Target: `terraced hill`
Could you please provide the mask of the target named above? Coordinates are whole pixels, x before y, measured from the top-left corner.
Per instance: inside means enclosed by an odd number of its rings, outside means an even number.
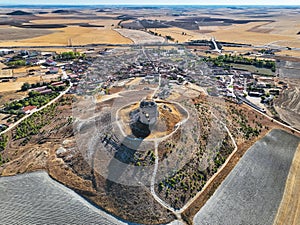
[[[290,81],[289,82],[290,87],[288,89],[284,90],[282,94],[274,101],[274,106],[276,111],[279,115],[281,119],[288,123],[292,126],[300,130],[300,87],[299,89],[300,82],[298,79],[294,79]]]

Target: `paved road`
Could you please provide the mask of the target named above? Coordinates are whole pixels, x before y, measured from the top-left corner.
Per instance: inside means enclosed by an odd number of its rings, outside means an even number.
[[[41,110],[52,104],[59,99],[65,94],[69,91],[73,84],[71,83],[70,82],[70,86],[64,91],[60,93],[61,94],[49,102],[45,105],[41,107],[34,112],[32,112],[26,115],[16,122],[10,126],[5,130],[0,133],[0,135],[1,135],[13,129],[14,128],[24,120],[31,116],[32,114]]]
[[[221,51],[218,47],[215,41],[215,38],[213,37],[212,36],[211,41],[212,41],[215,48],[214,51],[218,51],[216,52],[221,53]]]
[[[276,123],[291,130],[292,131],[296,132],[296,133],[300,134],[300,131],[296,129],[295,128],[281,122],[269,116],[265,113],[264,113],[261,111],[255,108],[252,105],[245,103],[254,110],[261,114],[262,115],[266,117]],[[239,97],[240,99],[244,101],[243,99],[244,99],[243,97]]]
[[[284,192],[286,181],[295,152],[300,141],[300,138],[281,130],[273,130],[262,139],[254,144],[241,159],[237,165],[218,188],[214,194],[204,206],[196,215],[194,219],[194,224],[201,225],[231,225],[235,224],[244,225],[272,225]]]

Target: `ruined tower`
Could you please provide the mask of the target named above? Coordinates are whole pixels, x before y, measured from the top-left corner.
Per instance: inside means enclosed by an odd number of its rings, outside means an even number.
[[[158,111],[156,102],[152,100],[143,100],[140,102],[139,113],[139,121],[144,124],[148,125],[152,125],[156,123],[158,116]]]

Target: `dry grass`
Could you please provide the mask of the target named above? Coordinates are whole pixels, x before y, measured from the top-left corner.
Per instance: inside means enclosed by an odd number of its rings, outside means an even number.
[[[40,66],[34,66],[30,67],[22,67],[14,69],[13,70],[14,74],[22,73],[26,73],[30,70],[40,70]]]
[[[241,54],[253,51],[253,48],[246,48],[242,47],[244,48],[238,47],[224,47],[223,45],[223,50],[226,51],[241,53]]]
[[[3,77],[11,77],[13,74],[11,69],[6,69],[8,70],[0,70],[0,75],[1,79]]]
[[[0,62],[0,69],[2,69],[6,67],[6,65]]]
[[[272,34],[289,35],[291,36],[296,35],[297,32],[300,31],[300,25],[299,23],[300,17],[298,14],[298,16],[292,19],[283,17],[282,18],[278,18],[276,22],[268,23],[267,23],[259,28],[264,29],[271,29],[270,33]]]
[[[127,85],[125,86],[138,85],[141,81],[142,80],[144,79],[139,77],[137,78],[136,78],[132,80],[131,80],[125,84]]]
[[[216,37],[217,40],[222,41],[232,42],[243,43],[258,45],[273,44],[271,43],[278,42],[288,42],[299,43],[300,45],[300,40],[298,39],[296,35],[292,36],[283,35],[277,34],[261,33],[248,31],[252,28],[266,24],[263,22],[253,22],[251,23],[239,25],[234,25],[229,27],[225,27],[216,31],[210,34],[215,37]]]
[[[4,82],[0,83],[0,92],[16,91],[21,89],[21,85],[22,86],[24,82]]]
[[[29,76],[25,77],[22,77],[17,79],[17,82],[24,82],[24,83],[26,82],[31,84],[36,83],[41,81],[41,77],[39,76]]]
[[[285,50],[287,51],[282,51],[275,54],[278,55],[287,56],[296,57],[300,57],[300,51]]]
[[[168,35],[172,37],[177,41],[181,43],[182,42],[186,42],[192,40],[198,39],[202,39],[207,36],[205,35],[203,35],[195,31],[192,31],[175,27],[170,27],[172,28],[166,28],[148,29],[150,30],[157,33],[163,35],[161,36],[166,36]],[[182,35],[183,32],[187,34],[186,35]]]
[[[298,225],[300,221],[300,145],[299,145],[297,150],[288,176],[284,193],[283,198],[282,200],[274,222],[274,225],[287,225],[285,224],[294,225]]]
[[[19,92],[13,91],[10,91],[6,92],[0,92],[0,106],[6,104],[4,103],[13,102],[11,101],[22,99],[27,96],[27,92]],[[2,118],[3,118],[3,114],[0,114]],[[7,115],[6,113],[4,117],[8,116]]]
[[[51,74],[47,75],[43,75],[42,77],[43,81],[48,82],[57,80],[62,76],[59,74]]]

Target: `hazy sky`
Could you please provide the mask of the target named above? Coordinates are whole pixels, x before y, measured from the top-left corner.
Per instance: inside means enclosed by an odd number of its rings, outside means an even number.
[[[207,1],[199,0],[187,0],[189,1],[181,0],[20,0],[0,0],[0,4],[51,4],[55,5],[59,4],[82,5],[95,5],[110,4],[108,5],[117,4],[134,4],[139,5],[143,4],[162,5],[217,5],[300,5],[300,0],[284,0],[286,1],[280,0],[205,0]]]

